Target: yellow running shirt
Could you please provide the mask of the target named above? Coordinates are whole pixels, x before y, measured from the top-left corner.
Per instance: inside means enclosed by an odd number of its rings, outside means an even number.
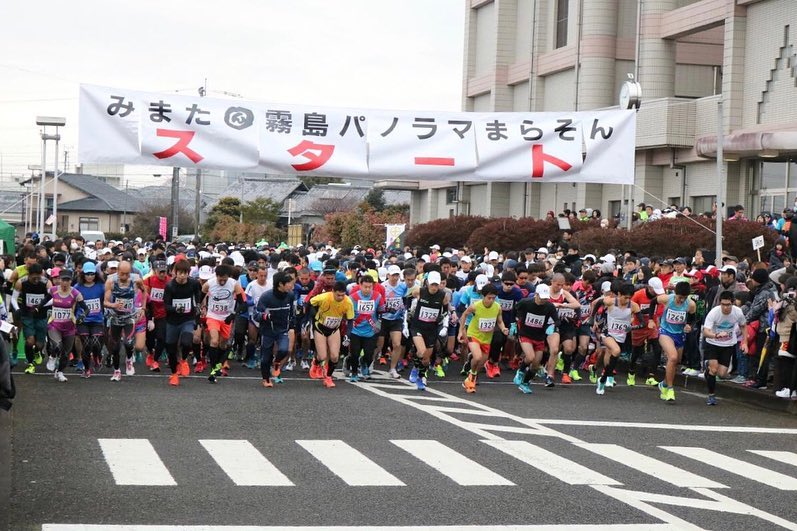
[[[474,304],[473,318],[471,320],[467,330],[467,336],[476,340],[482,344],[490,344],[492,340],[494,330],[497,325],[497,318],[501,311],[500,306],[494,302],[489,308],[485,307],[483,301],[481,300]]]
[[[326,292],[313,297],[309,303],[317,308],[315,319],[316,324],[320,325],[333,330],[339,328],[343,319],[350,320],[354,318],[354,310],[352,300],[346,295],[341,303],[334,300],[334,292]]]

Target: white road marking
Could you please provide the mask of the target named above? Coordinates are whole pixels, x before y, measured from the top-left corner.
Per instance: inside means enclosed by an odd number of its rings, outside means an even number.
[[[499,450],[559,480],[571,485],[623,485],[619,482],[601,474],[568,459],[525,441],[499,440],[483,440],[482,442]]]
[[[117,485],[172,486],[177,484],[148,439],[98,439],[101,449],[112,474]]]
[[[474,461],[435,440],[390,440],[393,444],[434,468],[460,485],[465,486],[512,486],[515,484]]]
[[[603,444],[581,443],[577,446],[634,469],[645,474],[680,487],[729,488],[722,484],[656,459],[615,444]]]
[[[403,482],[382,468],[356,449],[341,440],[297,440],[296,442],[331,471],[350,486],[404,486]]]
[[[247,440],[199,440],[200,443],[235,484],[241,486],[293,486],[292,482],[266,458]]]
[[[791,491],[797,490],[797,479],[768,469],[703,448],[693,447],[661,446],[661,448],[692,459],[700,461],[706,464],[746,478],[750,480],[765,484],[780,490]]]
[[[797,429],[787,428],[778,428],[714,425],[665,424],[661,423],[627,422],[582,420],[560,419],[547,419],[531,418],[525,420],[541,425],[583,426],[655,429],[728,433],[755,433],[778,434],[787,434],[792,435],[797,434]]]
[[[563,531],[604,530],[608,529],[624,531],[677,531],[685,529],[683,525],[669,524],[590,524],[564,525],[456,525],[436,526],[432,525],[416,526],[265,526],[185,525],[104,525],[68,524],[44,524],[41,531],[200,531],[299,531],[303,530],[324,531],[480,531]]]
[[[775,451],[753,450],[747,450],[752,453],[753,453],[790,465],[797,466],[797,453],[785,451]]]

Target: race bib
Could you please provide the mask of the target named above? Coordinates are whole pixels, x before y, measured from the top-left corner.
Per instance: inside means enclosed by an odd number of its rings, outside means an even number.
[[[54,307],[52,311],[52,315],[53,321],[62,322],[71,321],[72,315],[72,308],[62,308]]]
[[[134,305],[134,300],[131,298],[128,299],[120,299],[116,302],[122,302],[122,309],[118,311],[120,311],[124,313],[132,313]]]
[[[496,318],[480,318],[478,321],[478,330],[481,332],[491,332],[494,330],[496,323]]]
[[[399,297],[395,297],[391,298],[387,298],[385,306],[386,310],[390,312],[394,312],[400,310],[402,307],[402,299]]]
[[[363,314],[372,315],[375,311],[375,301],[371,300],[359,300],[357,306],[357,312],[362,315]]]
[[[91,299],[84,301],[88,309],[88,313],[93,314],[99,313],[101,310],[101,306],[100,299],[96,298],[95,299]]]
[[[419,311],[418,319],[423,322],[436,322],[438,318],[439,314],[439,309],[433,308],[421,307]]]
[[[544,326],[545,318],[546,317],[528,313],[525,318],[525,325],[532,328],[541,328]]]
[[[573,320],[575,317],[575,310],[571,308],[561,308],[558,310],[558,314],[560,318],[560,319],[569,320]]]
[[[44,299],[44,294],[26,294],[26,306],[31,307],[35,307],[39,305]]]
[[[609,323],[609,331],[616,333],[623,333],[627,332],[628,328],[628,324],[624,322],[620,321],[614,321]]]
[[[686,323],[687,313],[686,311],[678,311],[668,308],[665,317],[666,322],[670,324],[679,325]]]
[[[210,302],[209,309],[211,313],[219,314],[223,315],[229,313],[229,304],[226,301],[222,302]]]
[[[586,317],[590,315],[591,306],[588,304],[585,304],[581,305],[581,313],[582,317]]]
[[[162,288],[151,288],[150,297],[151,301],[159,301],[157,302],[163,301],[164,297],[164,289]]]
[[[498,302],[500,307],[503,312],[507,312],[512,310],[514,306],[514,301],[512,300],[508,300],[498,299],[497,302]]]
[[[330,329],[336,329],[340,326],[342,318],[338,317],[326,317],[323,323],[323,326]]]
[[[183,299],[173,299],[172,305],[177,313],[187,314],[191,312],[192,306],[192,298],[185,298]]]

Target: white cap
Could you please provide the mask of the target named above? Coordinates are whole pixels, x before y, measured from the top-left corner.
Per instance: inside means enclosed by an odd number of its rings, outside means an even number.
[[[658,295],[662,295],[666,293],[664,289],[663,284],[660,278],[656,277],[652,277],[648,282],[648,286]]]
[[[210,258],[212,254],[207,251],[200,251],[197,253],[200,259],[203,259]]]
[[[173,264],[175,260],[175,256],[169,256],[166,261],[168,266]]]
[[[724,265],[720,270],[720,272],[732,272],[735,276],[736,272],[736,268],[734,266],[728,265]]]
[[[440,250],[440,246],[436,244],[435,244],[430,247],[431,249]]]
[[[401,274],[401,268],[400,268],[396,265],[390,265],[387,269],[387,275]]]
[[[600,259],[601,261],[606,262],[614,263],[617,261],[616,260],[615,256],[611,254],[603,255]]]
[[[451,252],[444,252],[442,255],[443,257],[450,258],[453,256]]]
[[[499,256],[497,252],[498,251],[490,251],[488,255],[488,260],[498,260]]]
[[[430,284],[435,284],[439,285],[441,282],[441,277],[440,273],[436,271],[433,271],[428,274],[427,279],[427,283]]]
[[[597,261],[595,255],[591,254],[587,254],[584,256],[584,260],[591,259],[593,260],[593,262]]]
[[[550,287],[545,284],[540,284],[536,287],[535,294],[541,299],[550,299]]]
[[[109,248],[105,247],[99,251],[99,254],[102,255],[112,254],[112,252]]]
[[[207,265],[204,265],[199,268],[199,278],[203,280],[208,280],[213,277],[213,270],[211,266]]]
[[[406,252],[408,253],[404,253],[404,259],[406,260],[408,260],[413,257],[412,253]]]
[[[429,255],[428,254],[424,254],[423,256],[422,254],[421,260],[422,260],[427,263],[431,261],[431,259]]]
[[[245,260],[243,256],[240,252],[236,250],[230,254],[230,259],[231,257],[233,261],[235,266],[239,267],[243,267],[245,264]]]
[[[460,258],[459,257],[459,262],[462,263],[472,263],[472,259],[468,256],[467,255]]]
[[[110,261],[107,263],[107,267],[110,268],[118,268],[119,266],[119,262],[117,261]]]
[[[139,249],[137,253],[137,255],[146,255],[146,250],[144,249]]]
[[[483,274],[481,274],[476,277],[475,282],[475,283],[477,290],[481,290],[489,281],[488,276]]]
[[[383,267],[379,267],[377,271],[380,281],[385,281],[387,278],[387,269]]]
[[[601,285],[601,290],[602,292],[606,292],[611,291],[611,282],[609,281],[604,281]]]
[[[290,267],[290,264],[286,261],[280,261],[277,266],[277,270],[280,271],[282,271]]]
[[[709,265],[705,270],[706,273],[710,273],[718,268],[715,267],[717,266],[711,265]]]
[[[536,253],[539,254],[549,254],[548,251],[548,249],[544,247],[542,247],[538,249]]]

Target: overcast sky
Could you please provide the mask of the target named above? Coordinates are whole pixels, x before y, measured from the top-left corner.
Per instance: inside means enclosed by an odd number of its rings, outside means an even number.
[[[70,151],[69,166],[77,162],[77,100],[79,83],[86,83],[150,91],[194,93],[207,77],[209,96],[219,96],[219,90],[240,94],[246,98],[272,102],[397,109],[455,110],[461,109],[464,0],[138,0],[134,2],[39,0],[31,2],[1,0],[0,5],[0,153],[2,178],[28,173],[27,166],[40,162],[41,143],[34,117],[42,115],[67,117],[61,143]],[[131,178],[131,185],[145,182],[144,173]]]

